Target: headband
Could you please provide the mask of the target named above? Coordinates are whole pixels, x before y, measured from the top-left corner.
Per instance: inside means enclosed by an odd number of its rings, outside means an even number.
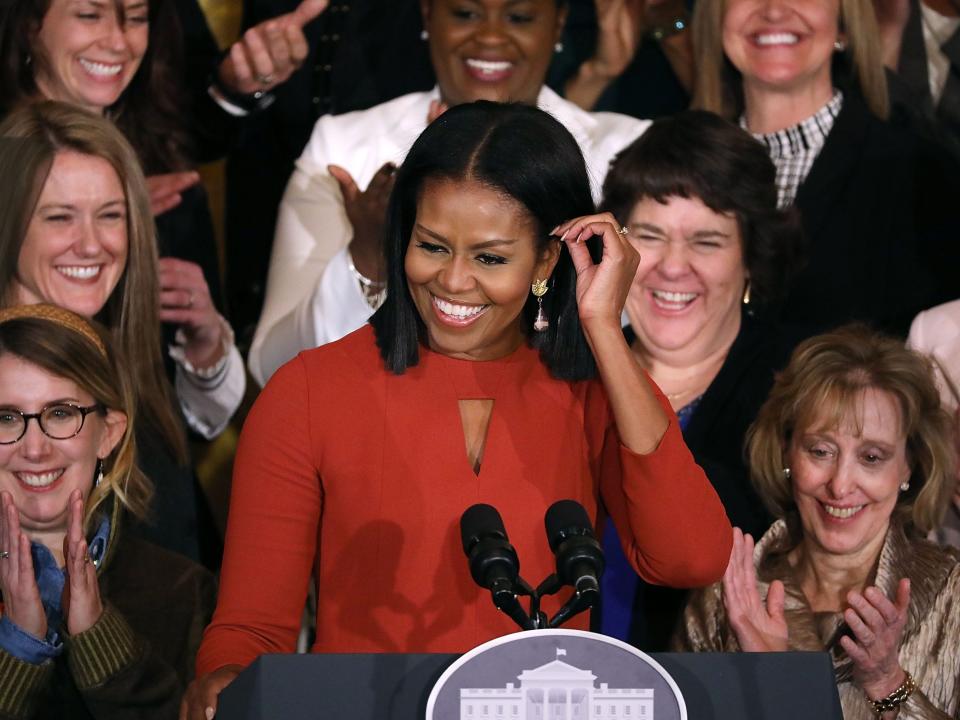
[[[13,320],[22,319],[37,319],[50,322],[82,335],[94,345],[106,360],[107,352],[103,341],[90,324],[82,317],[61,307],[49,304],[34,304],[32,305],[21,305],[0,309],[0,324]]]

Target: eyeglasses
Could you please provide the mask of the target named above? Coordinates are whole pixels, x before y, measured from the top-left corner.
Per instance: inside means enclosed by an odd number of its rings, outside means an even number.
[[[17,409],[6,408],[0,410],[0,445],[17,443],[25,434],[30,419],[36,419],[42,432],[51,439],[62,440],[71,438],[80,433],[87,415],[94,412],[105,412],[104,406],[100,404],[82,407],[66,403],[56,403],[43,407],[39,413],[24,413]]]

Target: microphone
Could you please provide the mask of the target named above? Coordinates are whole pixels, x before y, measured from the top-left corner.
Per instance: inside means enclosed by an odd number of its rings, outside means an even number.
[[[600,590],[599,581],[605,566],[602,548],[594,535],[591,522],[583,506],[572,500],[561,500],[556,502],[547,510],[544,522],[551,550],[556,556],[557,577],[560,583],[572,586],[575,590],[575,595],[550,622],[550,627],[556,627],[574,614],[594,605],[599,599]]]
[[[468,558],[472,578],[479,586],[489,589],[495,606],[507,614],[524,629],[534,629],[534,623],[524,611],[517,598],[517,588],[526,584],[519,579],[519,561],[516,551],[509,542],[501,516],[495,508],[486,504],[475,504],[464,512],[460,521],[461,538],[463,549]]]

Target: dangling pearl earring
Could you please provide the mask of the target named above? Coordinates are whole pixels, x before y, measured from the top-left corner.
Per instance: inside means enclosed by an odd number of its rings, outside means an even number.
[[[534,330],[538,332],[544,332],[549,326],[549,322],[544,312],[542,302],[542,298],[546,293],[548,289],[547,283],[549,279],[546,278],[542,279],[538,279],[532,284],[531,289],[532,294],[537,297],[538,309],[533,325]]]
[[[749,305],[751,300],[751,283],[748,277],[742,298],[743,305]]]
[[[103,464],[102,460],[98,458],[97,463],[95,470],[94,488],[99,486],[103,480]]]

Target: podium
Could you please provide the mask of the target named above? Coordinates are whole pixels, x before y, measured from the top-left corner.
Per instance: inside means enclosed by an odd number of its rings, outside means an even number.
[[[326,720],[423,720],[428,696],[436,680],[460,656],[453,654],[320,654],[316,655],[268,655],[258,658],[220,696],[217,720]],[[689,720],[843,720],[830,657],[825,653],[656,653],[650,656],[666,669],[683,692]]]

